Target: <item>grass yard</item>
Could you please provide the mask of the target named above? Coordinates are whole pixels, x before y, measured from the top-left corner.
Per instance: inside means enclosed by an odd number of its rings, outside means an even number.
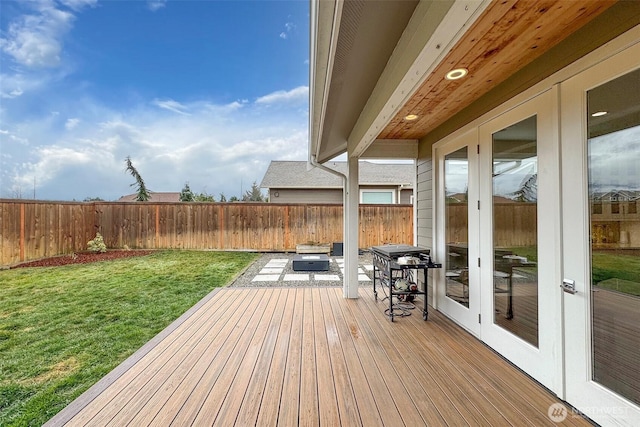
[[[640,296],[640,257],[635,253],[631,253],[627,254],[624,250],[619,251],[605,250],[594,250],[592,254],[592,282],[597,286],[633,295]],[[525,257],[530,261],[537,262],[537,247],[514,247],[508,249],[512,252]]]
[[[97,263],[41,268],[25,268],[0,271],[0,426],[40,426],[108,373],[212,290],[228,283],[246,266],[257,258],[258,254],[231,252],[161,251],[150,255]]]
[[[633,295],[640,296],[640,257],[636,255],[628,255],[621,253],[602,252],[594,251],[592,256],[593,262],[592,281],[598,286]]]

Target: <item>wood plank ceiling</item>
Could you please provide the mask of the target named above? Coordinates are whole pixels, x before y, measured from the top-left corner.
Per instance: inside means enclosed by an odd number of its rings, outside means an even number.
[[[614,4],[615,0],[592,0],[578,1],[556,0],[505,0],[492,2],[473,25],[429,76],[414,95],[400,110],[379,135],[378,139],[419,139],[489,91],[513,74],[543,54]],[[446,80],[445,75],[455,68],[466,68],[469,72],[467,76],[459,80]],[[419,116],[415,121],[409,121],[404,118],[411,114]]]

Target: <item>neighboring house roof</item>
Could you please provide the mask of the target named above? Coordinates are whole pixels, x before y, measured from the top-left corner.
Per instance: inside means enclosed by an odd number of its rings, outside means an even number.
[[[342,181],[340,177],[316,167],[309,170],[305,161],[272,161],[268,168],[260,185],[261,188],[342,188]],[[412,188],[416,172],[414,164],[388,164],[365,162],[359,162],[359,179],[360,185],[375,186],[402,185],[408,188]],[[323,165],[344,174],[347,174],[347,162],[328,162]]]
[[[150,197],[149,201],[154,202],[176,202],[180,201],[180,192],[149,192]],[[137,197],[137,193],[123,196],[117,201],[136,201]]]
[[[634,201],[640,199],[640,191],[630,190],[614,190],[606,192],[597,192],[592,194],[592,200],[613,201]]]

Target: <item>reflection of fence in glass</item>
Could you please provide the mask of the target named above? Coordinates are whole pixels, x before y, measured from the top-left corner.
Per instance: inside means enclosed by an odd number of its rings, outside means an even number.
[[[494,246],[501,247],[533,246],[537,244],[537,203],[516,202],[494,203]],[[454,242],[465,241],[468,234],[468,212],[466,203],[447,204],[447,222],[446,236],[447,242]],[[465,240],[461,239],[463,235]]]

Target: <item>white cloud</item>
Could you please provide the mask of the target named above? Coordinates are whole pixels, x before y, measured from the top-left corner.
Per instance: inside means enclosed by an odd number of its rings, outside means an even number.
[[[10,99],[22,96],[25,92],[34,90],[45,85],[48,80],[49,82],[49,77],[45,76],[38,76],[30,74],[6,74],[2,73],[0,76],[2,83],[0,87],[0,98]]]
[[[79,11],[86,7],[94,7],[98,4],[98,0],[57,0],[63,5],[76,11]]]
[[[167,0],[148,0],[147,3],[147,7],[153,12],[154,12],[163,8],[167,6],[166,5]]]
[[[241,187],[246,191],[253,181],[260,182],[271,160],[303,160],[307,158],[307,119],[301,117],[299,103],[291,105],[290,100],[306,99],[307,87],[287,91],[278,91],[260,98],[262,103],[251,103],[244,99],[220,105],[209,101],[188,102],[167,99],[144,102],[127,111],[112,111],[95,101],[83,100],[73,106],[73,117],[63,110],[58,116],[45,113],[32,121],[3,126],[0,136],[1,151],[11,157],[0,158],[1,197],[9,197],[21,190],[21,194],[31,194],[35,176],[38,199],[82,200],[86,197],[100,197],[111,201],[131,192],[132,177],[124,171],[124,159],[128,154],[152,191],[179,191],[188,180],[193,191],[205,191],[218,197],[221,192],[228,197],[241,195]],[[8,135],[20,128],[20,136],[29,142],[28,149],[11,141]],[[279,103],[281,109],[265,109],[263,104]],[[157,108],[161,107],[180,114],[167,114]]]
[[[67,130],[71,130],[77,127],[80,122],[80,119],[76,118],[71,118],[67,120],[65,124],[65,127]]]
[[[274,92],[270,94],[260,97],[256,99],[256,104],[264,104],[287,103],[306,101],[308,98],[309,89],[308,86],[300,86],[288,91],[283,90]]]
[[[0,91],[0,98],[9,98],[7,99],[15,98],[20,96],[24,93],[22,89],[19,87],[13,87],[15,88],[10,88],[10,91],[3,91],[5,90]]]
[[[296,24],[292,22],[286,22],[284,26],[285,26],[285,31],[281,32],[279,36],[279,37],[283,39],[287,39],[290,33],[296,29]]]
[[[62,38],[70,30],[74,15],[66,11],[56,9],[52,3],[36,3],[37,9],[34,14],[25,14],[10,23],[6,37],[0,38],[0,48],[14,59],[18,64],[32,68],[55,67],[60,64],[60,56],[62,49]]]
[[[185,111],[188,107],[178,102],[170,99],[164,100],[154,99],[153,104],[161,108],[181,114],[186,115],[190,114]]]
[[[8,130],[0,130],[0,152],[3,151],[2,148],[9,144],[17,143],[23,145],[28,145],[28,140],[18,135],[14,132]]]

